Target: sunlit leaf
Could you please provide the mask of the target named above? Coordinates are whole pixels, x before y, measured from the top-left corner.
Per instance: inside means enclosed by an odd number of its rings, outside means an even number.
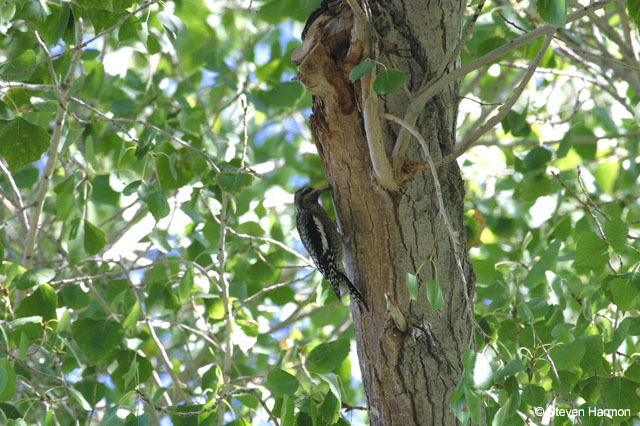
[[[548,23],[555,26],[563,27],[566,23],[567,7],[567,0],[536,0],[536,7],[541,17]]]
[[[47,282],[51,280],[55,277],[55,271],[50,269],[42,268],[32,268],[24,273],[18,280],[16,284],[16,287],[21,290],[25,290],[39,285]]]
[[[299,384],[296,377],[279,368],[274,368],[268,373],[266,385],[268,389],[272,391],[275,395],[282,396],[284,395],[293,396],[298,388]]]

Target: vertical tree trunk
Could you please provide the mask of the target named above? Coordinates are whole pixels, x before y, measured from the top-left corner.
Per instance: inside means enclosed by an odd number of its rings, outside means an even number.
[[[346,253],[347,272],[366,297],[370,311],[365,313],[352,303],[359,357],[372,425],[446,425],[458,423],[448,400],[462,375],[462,354],[472,346],[472,326],[465,300],[473,297],[474,277],[467,250],[463,213],[464,186],[457,163],[453,162],[437,169],[446,211],[458,241],[457,246],[468,288],[464,288],[461,273],[457,267],[451,239],[443,221],[436,196],[434,181],[418,142],[414,138],[402,149],[394,148],[400,127],[383,117],[385,113],[403,118],[411,97],[424,82],[435,75],[458,42],[464,4],[458,0],[422,1],[411,0],[365,1],[362,6],[366,15],[366,23],[354,0],[330,3],[310,26],[304,41],[292,58],[300,67],[299,79],[314,94],[311,127],[332,193],[340,227],[346,234],[356,228]],[[454,149],[459,83],[449,86],[426,104],[415,126],[427,142],[432,157],[436,161]],[[369,82],[366,77],[353,83],[348,78],[352,68],[367,58],[383,63],[388,68],[398,68],[408,76],[405,86],[392,94],[381,96],[373,94],[377,110],[366,103]],[[376,146],[372,130],[376,124],[381,131],[381,154],[391,167],[393,183],[380,178],[382,169],[372,153]],[[426,296],[426,281],[438,279],[445,305],[433,313]],[[406,274],[419,272],[418,301],[411,301],[406,284]],[[390,315],[389,305],[396,305],[407,323],[406,329]],[[452,70],[458,58],[452,58],[447,67]]]

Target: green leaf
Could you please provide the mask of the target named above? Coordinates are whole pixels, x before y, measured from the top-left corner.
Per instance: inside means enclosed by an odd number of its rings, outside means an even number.
[[[0,74],[13,74],[18,74],[10,78],[13,80],[20,81],[28,80],[34,72],[34,70],[24,73],[22,73],[36,64],[36,55],[34,51],[29,49],[23,52],[14,58],[4,63],[4,65],[0,66]]]
[[[118,40],[121,42],[131,40],[144,42],[145,41],[140,39],[139,35],[142,30],[142,23],[136,16],[132,16],[123,23],[118,30]]]
[[[170,208],[167,199],[163,192],[146,183],[142,183],[139,188],[138,191],[139,196],[148,207],[156,222],[170,214]]]
[[[508,417],[509,406],[508,404],[504,404],[506,405],[501,406],[496,413],[493,418],[492,422],[492,426],[501,426],[507,424],[508,424],[508,420],[509,416]]]
[[[554,240],[548,247],[538,261],[533,265],[523,283],[524,286],[530,289],[534,288],[539,284],[545,280],[545,271],[552,271],[558,257],[559,250],[561,243],[559,240]]]
[[[625,318],[618,326],[615,330],[611,340],[604,345],[604,353],[610,354],[617,350],[622,343],[626,339],[630,327],[632,319],[630,318]]]
[[[120,193],[113,190],[110,183],[111,175],[107,174],[100,174],[95,177],[92,181],[93,190],[92,193],[92,199],[97,202],[113,206],[117,206],[120,199]]]
[[[216,180],[218,184],[222,187],[222,189],[231,194],[236,195],[246,187],[250,186],[254,182],[254,177],[248,173],[236,172],[221,172],[216,176]]]
[[[361,78],[372,71],[376,64],[375,62],[370,60],[371,59],[367,59],[354,67],[349,74],[349,79],[353,82]]]
[[[94,365],[106,359],[113,351],[119,347],[124,334],[122,326],[117,321],[103,319],[101,320],[89,318],[85,318],[75,321],[72,325],[72,332],[74,339],[87,356],[89,364]]]
[[[444,304],[444,302],[440,287],[438,280],[431,280],[426,282],[427,297],[431,305],[433,311],[436,311],[441,308]]]
[[[23,5],[21,10],[16,16],[16,18],[23,19],[31,21],[41,22],[45,20],[48,14],[50,13],[45,0],[27,0],[22,2]]]
[[[21,117],[10,120],[0,120],[0,154],[6,161],[11,172],[14,173],[26,165],[38,160],[43,153],[47,151],[50,141],[50,136],[44,128],[30,123]]]
[[[350,347],[349,340],[345,339],[339,339],[332,342],[320,344],[313,349],[307,358],[306,366],[310,372],[319,373],[327,373],[331,372],[340,366],[349,353]]]
[[[123,392],[127,392],[131,391],[148,380],[151,376],[153,372],[153,367],[147,358],[132,350],[122,350],[117,352],[115,359],[117,360],[118,366],[110,375],[115,385]]]
[[[636,0],[627,0],[627,13],[629,17],[633,20],[637,28],[640,29],[640,1]],[[636,109],[638,110],[639,104]]]
[[[280,412],[281,424],[283,426],[293,426],[294,415],[295,409],[295,399],[291,398],[284,394],[283,399],[282,407]],[[247,426],[251,426],[247,420]],[[240,426],[244,426],[246,425],[237,425]]]
[[[617,253],[621,253],[627,240],[628,232],[628,227],[620,218],[616,216],[609,221],[604,224],[604,232],[607,239],[613,250],[617,252]]]
[[[104,231],[96,227],[87,220],[84,220],[84,246],[86,253],[90,255],[94,255],[98,253],[103,249],[107,242],[106,235]]]
[[[87,306],[90,302],[90,298],[88,294],[77,284],[71,284],[65,286],[59,291],[58,296],[61,306],[66,306],[72,309],[78,310],[83,308]]]
[[[194,285],[194,277],[193,266],[188,266],[180,282],[178,293],[181,300],[187,300],[190,295],[192,289]]]
[[[202,377],[202,381],[201,386],[204,392],[205,391],[210,388],[214,395],[216,395],[219,389],[224,382],[222,371],[220,367],[216,364],[209,368]]]
[[[575,135],[573,129],[571,129],[565,133],[560,143],[556,152],[556,156],[558,159],[566,157],[567,154],[572,145]]]
[[[318,410],[318,417],[320,421],[324,422],[324,424],[333,425],[338,421],[340,407],[339,403],[337,399],[332,392],[328,392]]]
[[[585,353],[585,346],[583,342],[579,341],[573,341],[573,342],[561,344],[550,349],[549,354],[552,359],[557,370],[570,370],[578,367]]]
[[[55,277],[55,271],[49,269],[41,268],[33,268],[28,270],[20,277],[16,283],[16,288],[20,290],[25,290],[39,285],[47,282],[51,280]]]
[[[266,233],[262,228],[258,222],[248,221],[243,223],[238,226],[238,230],[239,232],[253,236],[264,236]]]
[[[490,364],[486,357],[482,354],[467,349],[463,357],[463,363],[465,371],[465,375],[470,378],[475,389],[484,390],[489,389],[493,383],[494,379],[494,374]]]
[[[140,415],[136,415],[131,412],[125,419],[125,426],[150,426],[150,416],[147,412]]]
[[[418,300],[418,277],[408,272],[407,271],[407,276],[405,280],[405,284],[407,285],[407,290],[409,290],[409,298],[412,300]]]
[[[403,85],[406,79],[406,74],[399,70],[395,69],[390,69],[377,76],[373,83],[373,90],[377,93],[381,95],[392,93],[394,92]]]
[[[576,252],[576,256],[574,264],[576,268],[583,268],[593,270],[598,270],[607,264],[609,258],[608,251],[608,244],[591,231],[588,231],[583,233],[577,243]]]
[[[75,201],[73,194],[67,193],[63,193],[56,196],[56,203],[57,221],[64,222],[72,218],[76,206]]]
[[[19,318],[8,323],[13,327],[18,327],[24,324],[26,324],[33,323],[38,324],[42,323],[43,319],[42,316],[29,316],[31,317],[27,317]]]
[[[551,152],[547,149],[543,147],[538,146],[529,151],[523,160],[525,167],[532,169],[544,168],[551,159]]]
[[[180,18],[170,13],[162,11],[157,16],[171,42],[174,44],[177,38],[185,36],[187,33],[187,28]]]
[[[338,401],[338,404],[341,405],[342,395],[340,390],[340,386],[337,375],[333,373],[322,374],[316,373],[320,378],[328,384],[331,391],[334,395]]]
[[[620,168],[621,166],[619,161],[608,161],[598,163],[593,174],[599,187],[606,193],[613,195],[615,189],[616,183],[619,179]]]
[[[102,9],[107,11],[112,12],[114,11],[113,7],[112,0],[77,0],[80,5],[84,7],[93,7],[98,9]]]
[[[259,324],[253,320],[241,319],[236,319],[235,321],[240,327],[245,334],[250,337],[257,337],[259,333]]]
[[[135,180],[126,186],[122,191],[123,195],[128,196],[132,195],[132,194],[136,193],[143,183],[141,180]]]
[[[87,257],[85,249],[83,218],[77,218],[72,220],[68,227],[67,234],[67,242],[69,258],[70,265],[75,265],[81,260]]]
[[[86,411],[91,411],[91,406],[82,394],[77,390],[71,387],[68,387],[68,390],[71,396],[71,397],[82,409]]]
[[[12,400],[14,396],[16,388],[16,375],[11,362],[5,358],[0,360],[0,400],[7,401]]]
[[[640,309],[640,276],[637,276],[635,280],[630,280],[621,278],[617,278],[612,281],[609,286],[611,291],[612,301],[623,311],[630,311]]]
[[[523,385],[523,389],[521,397],[524,402],[531,406],[542,406],[544,402],[544,398],[546,393],[545,389],[540,386],[529,384]]]
[[[35,292],[21,301],[15,313],[17,318],[37,316],[41,316],[45,322],[56,318],[57,298],[55,290],[48,284],[42,284],[37,288]]]
[[[39,31],[41,36],[47,45],[55,45],[57,42],[63,35],[69,21],[70,8],[66,3],[61,6],[53,3],[49,3],[48,6],[51,13],[47,17],[45,21],[36,25]]]
[[[271,369],[267,377],[266,387],[276,396],[281,396],[288,395],[292,398],[299,386],[298,381],[296,377],[277,367],[276,368]]]
[[[567,8],[567,0],[536,0],[536,7],[538,12],[545,22],[555,26],[562,27],[566,24]]]
[[[10,22],[13,18],[15,14],[16,10],[16,5],[15,1],[10,3],[6,4],[6,6],[2,8],[0,8],[0,25],[5,25]]]
[[[510,110],[502,121],[501,123],[505,133],[510,133],[516,137],[524,137],[528,136],[531,132],[531,127],[526,119],[527,117],[526,111],[519,113],[513,110]]]
[[[628,409],[633,413],[636,413],[640,411],[640,396],[638,396],[638,384],[625,378],[619,377],[613,377],[611,378],[604,378],[600,379],[602,385],[603,395],[607,402],[607,408],[612,409],[619,409],[623,410]]]
[[[174,151],[170,144],[166,143],[162,143],[157,148],[158,155],[154,157],[154,164],[156,169],[159,182],[159,187],[164,190],[181,188],[189,183],[194,175],[194,158],[189,152],[183,151]],[[203,123],[206,118],[203,111]]]
[[[506,366],[497,373],[495,377],[495,382],[501,382],[504,378],[512,376],[521,371],[525,371],[526,367],[519,361],[515,359],[513,359],[508,362]]]
[[[132,308],[128,312],[126,317],[121,326],[126,330],[133,331],[136,329],[137,323],[140,317],[141,311],[141,305],[139,301],[136,301]]]

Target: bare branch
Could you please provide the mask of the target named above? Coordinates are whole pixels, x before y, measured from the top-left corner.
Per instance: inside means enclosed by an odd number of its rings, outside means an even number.
[[[42,91],[46,91],[55,90],[59,87],[57,85],[35,84],[24,83],[20,82],[6,82],[0,81],[0,88],[21,88],[27,90]]]
[[[552,40],[556,30],[552,27],[547,36],[545,41],[536,56],[534,60],[530,65],[524,75],[519,85],[515,90],[512,96],[499,109],[498,113],[493,116],[482,126],[472,133],[466,136],[462,142],[453,153],[443,158],[441,163],[445,164],[450,161],[456,158],[466,151],[472,144],[484,134],[490,130],[503,119],[512,108],[525,89],[529,81],[534,74],[537,67],[544,55]]]

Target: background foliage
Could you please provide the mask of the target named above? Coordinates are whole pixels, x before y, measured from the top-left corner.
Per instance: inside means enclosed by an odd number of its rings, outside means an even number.
[[[3,302],[0,326],[0,420],[1,424],[284,424],[308,425],[361,423],[367,416],[353,407],[363,403],[349,308],[339,304],[303,255],[294,227],[291,193],[304,184],[323,185],[322,169],[306,126],[311,97],[293,78],[297,70],[289,63],[303,24],[318,2],[293,0],[257,2],[100,0],[17,0],[0,4],[0,157],[0,273]],[[638,121],[638,1],[602,2],[605,7],[573,23],[555,39],[517,105],[459,161],[467,181],[469,243],[477,277],[477,350],[465,356],[465,374],[451,402],[461,419],[506,424],[571,423],[572,416],[552,415],[554,408],[630,409],[615,416],[581,416],[580,424],[632,424],[640,409],[638,348],[640,297]],[[473,131],[509,97],[543,42],[536,40],[465,77],[459,115],[460,138]],[[565,24],[566,2],[487,2],[462,51],[464,65],[543,23]],[[569,1],[568,12],[582,6]]]

